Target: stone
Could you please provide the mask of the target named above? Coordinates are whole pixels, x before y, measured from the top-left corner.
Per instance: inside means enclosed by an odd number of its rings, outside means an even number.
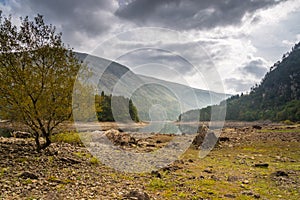
[[[114,143],[114,144],[122,146],[128,146],[133,145],[131,144],[137,145],[137,143],[136,139],[129,134],[124,132],[120,132],[117,130],[111,129],[105,132],[106,137]]]
[[[76,164],[81,163],[81,161],[73,159],[74,158],[61,157],[60,160],[64,162],[67,162],[72,164]]]
[[[148,194],[142,191],[133,190],[131,191],[126,195],[125,196],[124,195],[125,199],[130,199],[134,200],[132,199],[141,200],[150,200],[150,198]]]
[[[261,126],[257,125],[253,125],[252,128],[254,129],[261,130],[263,128]]]
[[[23,139],[28,138],[32,137],[32,134],[27,132],[19,131],[14,131],[12,134],[13,137],[18,138],[25,138]]]
[[[235,176],[228,176],[227,181],[230,182],[234,182],[239,180],[239,177]]]
[[[253,196],[255,194],[251,191],[243,191],[242,194],[248,196]]]
[[[225,194],[224,197],[229,198],[236,198],[236,196],[232,194]]]
[[[283,176],[288,177],[288,174],[286,172],[282,171],[277,171],[274,173],[272,174],[278,177]]]
[[[38,179],[38,176],[30,172],[24,171],[26,172],[23,172],[18,176],[25,179],[29,178],[30,179]]]
[[[226,142],[230,141],[229,137],[219,137],[219,141],[222,142]]]
[[[255,166],[253,167],[267,168],[268,168],[269,164],[267,163],[258,163],[253,165]]]
[[[211,179],[215,181],[220,181],[220,180],[217,176],[213,175],[212,174]]]
[[[197,131],[198,134],[196,136],[192,142],[192,144],[196,147],[202,146],[200,145],[203,143],[205,136],[208,131],[208,127],[204,125],[201,126],[200,125]]]
[[[162,178],[161,174],[157,171],[153,171],[152,170],[151,175],[158,178]]]
[[[212,174],[210,173],[212,173],[212,169],[208,168],[204,170],[202,171],[204,172]]]
[[[258,194],[254,194],[254,198],[259,199],[260,197],[260,195]]]

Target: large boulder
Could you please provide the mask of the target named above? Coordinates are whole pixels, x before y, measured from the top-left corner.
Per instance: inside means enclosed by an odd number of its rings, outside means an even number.
[[[207,133],[209,129],[208,128],[206,125],[202,125],[201,127],[200,125],[197,131],[197,134],[192,143],[193,146],[197,148],[202,144]]]
[[[218,142],[218,138],[214,133],[213,131],[209,130],[209,128],[205,125],[203,125],[199,127],[197,133],[198,133],[194,139],[192,143],[192,145],[193,147],[198,149],[201,145],[202,149],[210,149]]]
[[[117,130],[113,129],[112,129],[105,132],[106,137],[115,144],[117,145],[124,146],[129,146],[133,144],[135,144],[136,146],[137,142],[136,139],[129,134],[124,132],[121,132]]]

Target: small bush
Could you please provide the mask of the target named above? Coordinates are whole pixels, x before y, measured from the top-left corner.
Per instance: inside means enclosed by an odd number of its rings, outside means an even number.
[[[289,120],[284,120],[286,121],[281,122],[287,125],[293,125],[295,123]]]
[[[13,130],[9,128],[7,128],[3,127],[5,128],[0,128],[0,137],[4,137],[8,138],[12,136],[12,134]]]
[[[76,145],[83,145],[79,135],[77,132],[65,132],[63,133],[59,133],[51,136],[51,141],[54,142],[60,142],[60,143],[62,142],[71,144]]]

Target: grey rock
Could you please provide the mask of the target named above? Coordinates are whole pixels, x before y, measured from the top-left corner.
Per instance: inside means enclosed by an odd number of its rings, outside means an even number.
[[[28,138],[32,137],[32,134],[27,132],[19,131],[14,131],[12,134],[13,137],[18,138]]]
[[[253,165],[255,166],[253,167],[267,168],[268,168],[269,164],[267,163],[258,163]]]
[[[277,171],[274,173],[272,174],[278,177],[283,176],[288,177],[288,174],[286,172],[282,171]]]
[[[25,179],[29,178],[32,179],[38,179],[38,176],[30,172],[24,171],[26,172],[23,172],[18,176]]]
[[[123,199],[129,199],[144,200],[150,200],[150,198],[148,194],[144,192],[135,190],[130,191],[127,195],[125,195]]]

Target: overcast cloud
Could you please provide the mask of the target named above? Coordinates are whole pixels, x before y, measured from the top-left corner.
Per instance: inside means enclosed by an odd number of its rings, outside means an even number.
[[[300,40],[300,0],[287,0],[283,1],[273,0],[143,0],[89,0],[85,1],[79,0],[0,0],[0,8],[6,16],[11,14],[17,24],[19,16],[27,16],[32,17],[39,13],[44,15],[46,22],[54,24],[63,34],[63,40],[77,51],[89,53],[118,61],[136,72],[154,76],[160,74],[160,78],[173,81],[185,79],[191,86],[205,89],[209,88],[218,91],[217,86],[207,87],[199,78],[197,71],[213,84],[214,80],[213,68],[217,70],[223,82],[226,93],[233,93],[249,91],[250,87],[259,82],[272,64],[281,58],[282,54],[290,50],[294,43]],[[141,31],[135,28],[149,27],[149,26],[174,30],[174,34],[164,34],[164,29],[161,34]],[[170,77],[165,68],[162,74],[159,70],[159,66],[166,66],[169,70],[174,70],[183,77]],[[149,74],[149,68],[153,68],[153,73]],[[143,35],[142,39],[135,34]],[[144,68],[139,67],[142,64]]]
[[[175,0],[135,0],[127,6],[119,8],[116,12],[116,15],[129,20],[129,21],[133,21],[139,25],[145,25],[156,26],[158,25],[178,30],[197,29],[208,29],[220,26],[237,25],[241,23],[243,18],[246,14],[251,15],[260,9],[265,9],[278,3],[278,1],[272,0],[225,0]]]

